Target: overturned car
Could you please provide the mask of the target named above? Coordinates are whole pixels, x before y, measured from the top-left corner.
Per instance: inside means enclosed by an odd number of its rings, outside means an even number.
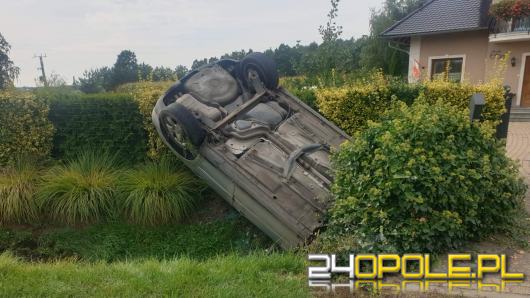
[[[169,89],[158,101],[152,113],[152,119],[157,131],[167,146],[181,159],[183,163],[203,179],[230,204],[284,248],[291,248],[307,241],[322,224],[327,205],[331,198],[330,191],[332,180],[329,157],[331,148],[336,148],[349,137],[342,131],[278,85],[278,75],[275,63],[263,53],[252,53],[240,61],[222,60],[189,73]]]

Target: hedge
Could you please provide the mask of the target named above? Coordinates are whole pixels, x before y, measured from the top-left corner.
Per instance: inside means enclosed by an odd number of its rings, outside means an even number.
[[[126,94],[103,93],[92,95],[60,94],[49,97],[50,109],[49,118],[57,130],[53,138],[53,147],[52,156],[56,158],[67,159],[75,157],[79,152],[95,149],[99,150],[103,149],[123,160],[130,163],[135,163],[145,159],[147,149],[146,145],[147,141],[146,134],[143,127],[141,114],[139,113],[138,106],[131,96]]]
[[[435,81],[429,81],[424,83],[420,98],[424,99],[431,103],[441,100],[461,109],[467,109],[469,106],[469,101],[472,95],[476,93],[483,93],[486,100],[486,105],[482,113],[483,120],[495,122],[499,121],[501,116],[505,111],[505,91],[500,82],[494,81],[484,84],[474,85],[467,83],[457,83],[437,80]]]
[[[38,100],[33,94],[26,92],[21,92],[12,90],[0,92],[0,165],[14,162],[19,157],[31,155],[30,156],[38,158],[43,158],[48,156],[52,146],[52,138],[54,130],[52,125],[48,119],[49,108],[43,101]]]
[[[500,120],[500,116],[505,112],[504,101],[504,90],[501,84],[496,81],[484,84],[474,85],[467,83],[458,83],[443,81],[432,81],[421,84],[407,84],[401,81],[385,78],[381,73],[377,73],[367,79],[341,87],[333,87],[317,88],[316,93],[317,104],[321,113],[327,118],[331,120],[348,133],[352,134],[367,127],[368,121],[377,121],[386,110],[398,101],[403,101],[410,105],[419,98],[433,105],[436,101],[441,100],[461,109],[467,109],[469,105],[469,100],[474,93],[483,93],[486,98],[486,104],[483,114],[484,120],[494,123]]]
[[[390,86],[388,82],[380,72],[365,80],[341,87],[337,87],[320,88],[316,90],[317,104],[320,112],[327,118],[335,123],[349,134],[353,134],[366,126],[368,120],[378,120],[381,114],[388,109],[397,98],[391,91]]]
[[[174,82],[140,82],[138,83],[133,83],[120,86],[117,91],[130,94],[136,103],[142,116],[143,127],[147,134],[147,154],[149,158],[156,160],[160,159],[160,157],[170,152],[160,138],[153,125],[151,115],[154,107],[157,101]]]

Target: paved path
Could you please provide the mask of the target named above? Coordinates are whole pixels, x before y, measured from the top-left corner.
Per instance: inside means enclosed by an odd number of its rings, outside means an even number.
[[[521,165],[521,171],[530,186],[530,122],[515,122],[510,124],[507,143],[507,152],[510,157],[515,160],[519,161]],[[529,190],[525,202],[526,208],[530,213],[530,192]]]

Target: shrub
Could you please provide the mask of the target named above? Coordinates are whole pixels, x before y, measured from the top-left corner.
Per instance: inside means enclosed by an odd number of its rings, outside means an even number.
[[[468,83],[458,83],[441,80],[430,81],[420,84],[408,84],[400,80],[383,76],[379,71],[364,79],[341,87],[328,87],[316,89],[316,97],[318,106],[321,113],[351,135],[367,126],[368,121],[377,121],[395,102],[400,101],[410,104],[419,99],[432,104],[440,100],[448,103],[462,110],[468,111],[469,102],[473,94],[482,92],[485,96],[486,105],[483,111],[483,119],[493,126],[499,122],[501,115],[505,112],[504,97],[504,89],[499,81],[495,79],[488,83],[476,85],[472,85]]]
[[[305,77],[284,77],[280,78],[280,85],[290,92],[302,101],[315,110],[319,110],[316,103],[316,96],[315,91],[317,86],[312,84],[311,80],[310,80]]]
[[[382,73],[378,73],[362,82],[357,83],[337,88],[333,87],[329,88],[319,88],[316,92],[317,103],[321,113],[340,127],[347,133],[352,134],[366,126],[368,120],[377,120],[380,116],[397,98],[391,94],[388,84]]]
[[[40,172],[33,161],[30,159],[19,159],[14,164],[0,170],[0,224],[17,224],[34,222],[38,217],[38,207],[35,198],[36,186],[40,177]]]
[[[494,123],[500,121],[500,117],[505,111],[505,104],[504,89],[501,83],[495,80],[488,83],[476,85],[472,85],[468,83],[459,83],[441,80],[433,80],[424,83],[422,91],[420,94],[419,98],[425,100],[430,103],[434,103],[440,100],[447,102],[456,107],[462,110],[467,110],[469,106],[469,101],[473,94],[478,93],[483,93],[486,100],[486,104],[483,111],[482,116],[484,120]]]
[[[115,185],[119,174],[116,165],[115,159],[106,154],[91,152],[83,152],[75,160],[70,160],[64,165],[60,165],[51,169],[44,175],[42,184],[38,189],[37,197],[42,208],[51,219],[61,223],[72,225],[97,222],[115,215]]]
[[[137,105],[130,95],[109,93],[92,95],[79,95],[65,92],[52,94],[50,98],[50,118],[56,129],[53,152],[54,157],[68,159],[75,158],[79,152],[104,148],[121,159],[130,163],[136,163],[144,160],[146,156],[146,136],[142,123],[142,119]]]
[[[172,82],[140,82],[138,83],[126,84],[118,88],[118,91],[125,92],[131,95],[137,104],[142,117],[143,127],[147,134],[147,154],[150,159],[158,160],[170,152],[165,144],[161,140],[152,123],[151,117],[152,111],[157,101],[165,92],[171,86]]]
[[[45,102],[37,100],[35,96],[30,93],[14,91],[1,91],[0,96],[0,165],[4,165],[15,161],[16,156],[33,156],[37,158],[44,158],[49,155],[52,145],[53,127],[48,118],[49,109]]]
[[[475,239],[508,227],[512,223],[514,213],[522,208],[521,204],[526,186],[518,176],[518,167],[506,156],[503,147],[492,137],[493,131],[490,126],[470,122],[467,112],[440,101],[433,104],[420,101],[409,107],[403,104],[385,114],[381,123],[371,123],[367,129],[355,135],[352,141],[344,144],[333,159],[336,175],[333,190],[336,200],[329,212],[329,229],[325,234],[332,235],[354,236],[356,245],[364,251],[438,252],[453,248],[470,239]]]
[[[164,224],[181,220],[191,211],[200,196],[201,192],[204,188],[201,182],[196,178],[187,172],[181,171],[175,171],[171,163],[164,159],[156,163],[150,162],[136,169],[127,171],[121,180],[118,186],[122,199],[123,209],[127,218],[134,223],[148,225]]]

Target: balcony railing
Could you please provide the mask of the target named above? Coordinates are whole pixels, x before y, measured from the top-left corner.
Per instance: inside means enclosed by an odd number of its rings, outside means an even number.
[[[502,20],[497,20],[492,28],[491,33],[494,34],[530,34],[530,17],[528,16],[526,17],[520,17],[514,18],[508,21]]]

